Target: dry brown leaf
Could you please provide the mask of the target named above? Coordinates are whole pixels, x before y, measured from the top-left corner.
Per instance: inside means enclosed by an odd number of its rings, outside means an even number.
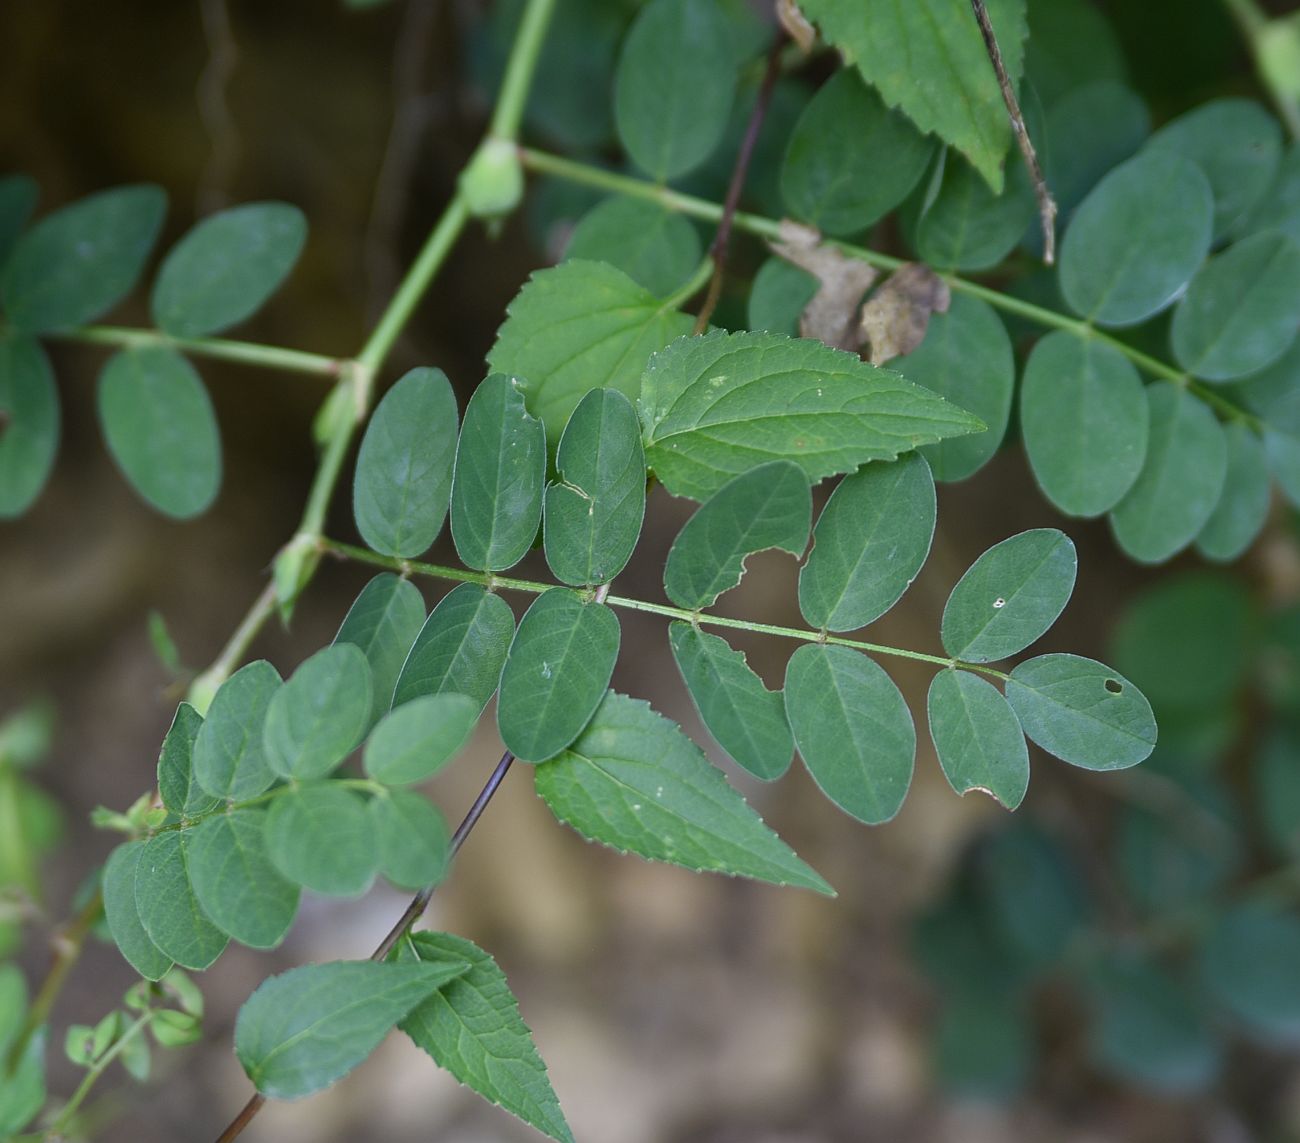
[[[925,336],[931,314],[946,312],[951,301],[948,284],[926,265],[911,262],[899,268],[875,292],[862,307],[860,325],[861,339],[869,345],[869,361],[876,366],[910,352],[920,345]]]
[[[776,13],[782,27],[803,54],[807,55],[811,52],[816,40],[816,31],[813,25],[802,12],[795,0],[777,0]]]
[[[877,271],[862,261],[847,256],[834,246],[822,245],[820,233],[815,229],[786,219],[780,225],[781,240],[769,244],[774,253],[816,277],[819,283],[818,289],[801,314],[799,328],[801,336],[820,340],[833,347],[857,352],[859,345],[857,322],[858,306],[864,294],[877,278]]]

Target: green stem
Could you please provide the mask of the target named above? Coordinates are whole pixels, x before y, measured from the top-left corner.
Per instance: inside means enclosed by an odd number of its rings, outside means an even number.
[[[86,1075],[72,1096],[46,1131],[45,1136],[47,1140],[61,1140],[79,1108],[105,1070],[121,1053],[129,1042],[145,1030],[153,1014],[147,1010],[128,1026],[113,1044],[88,1070]]]
[[[953,667],[980,672],[1005,680],[1008,674],[990,667],[896,647],[831,635],[826,632],[758,623],[609,594],[603,600],[610,606],[639,611],[693,623],[736,629],[794,639],[806,642],[833,644],[871,653],[919,661],[945,668]],[[476,583],[492,589],[501,589],[540,594],[558,585],[385,556],[350,544],[324,538],[320,542],[321,551],[409,575],[414,574],[460,583]]]
[[[1225,6],[1237,23],[1248,45],[1255,63],[1258,77],[1267,89],[1292,138],[1300,138],[1300,104],[1294,92],[1281,85],[1265,57],[1265,42],[1272,26],[1281,27],[1253,0],[1222,0]],[[1287,16],[1277,20],[1287,20]]]
[[[349,363],[345,360],[308,352],[267,345],[215,338],[177,338],[155,330],[108,326],[86,326],[48,335],[61,340],[126,348],[165,346],[190,355],[253,365],[282,371],[336,378],[342,374]]]
[[[709,283],[715,269],[715,263],[713,257],[705,256],[685,284],[662,302],[660,309],[665,312],[678,309],[688,300]]]
[[[555,0],[530,0],[523,14],[512,48],[490,125],[489,136],[513,142],[517,136],[530,86],[555,6]]]

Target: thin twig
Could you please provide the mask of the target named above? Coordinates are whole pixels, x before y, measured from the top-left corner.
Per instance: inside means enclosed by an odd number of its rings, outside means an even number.
[[[983,0],[971,0],[972,8],[979,24],[989,58],[993,66],[1018,145],[1030,174],[1037,200],[1044,241],[1044,262],[1049,266],[1055,261],[1055,221],[1057,207],[1045,180],[1033,145],[1029,137],[1019,103],[1007,71]]]
[[[704,332],[720,298],[733,222],[745,184],[751,159],[781,68],[781,56],[788,37],[783,29],[775,37],[768,55],[764,75],[741,142],[716,233],[709,249],[713,270],[705,300],[698,314],[694,330],[695,335]]]

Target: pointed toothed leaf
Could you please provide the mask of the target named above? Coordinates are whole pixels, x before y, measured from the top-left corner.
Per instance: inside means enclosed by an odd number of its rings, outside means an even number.
[[[146,846],[145,841],[131,841],[120,845],[112,851],[104,868],[101,886],[109,932],[122,955],[141,976],[149,980],[158,981],[171,969],[173,962],[150,938],[142,923],[136,902],[135,887],[140,859]]]
[[[1220,562],[1232,561],[1243,553],[1263,529],[1267,519],[1271,499],[1270,476],[1263,442],[1248,425],[1233,421],[1224,427],[1227,447],[1227,466],[1224,486],[1218,503],[1196,540],[1196,548],[1205,558]]]
[[[430,613],[401,669],[393,694],[393,708],[419,696],[449,692],[466,695],[474,700],[480,712],[496,690],[515,627],[513,612],[505,601],[476,584],[465,583],[452,590]]]
[[[1006,685],[1006,697],[1029,738],[1047,751],[1076,766],[1094,770],[1110,770],[1131,767],[1146,758],[1155,746],[1157,729],[1149,703],[1135,685],[1102,663],[1070,654],[1048,654],[1018,664]]]
[[[614,389],[593,390],[578,404],[563,433],[557,455],[557,480],[546,488],[544,510],[544,545],[548,564],[559,580],[577,586],[601,584],[612,579],[627,565],[640,534],[645,509],[646,471],[638,418],[630,400]]]
[[[877,619],[898,601],[916,576],[928,556],[935,527],[936,504],[934,483],[926,460],[916,453],[892,462],[872,462],[843,480],[832,494],[820,516],[813,533],[813,546],[799,576],[799,606],[810,625],[838,632],[857,629]]]
[[[205,792],[194,773],[193,756],[196,742],[204,720],[189,703],[181,702],[178,707],[171,726],[163,742],[157,766],[157,783],[164,806],[173,813],[185,817],[197,816],[216,808],[220,803],[220,799]]]
[[[214,797],[243,801],[262,793],[274,783],[275,776],[266,759],[263,743],[263,732],[268,706],[282,684],[279,674],[269,662],[259,660],[241,667],[223,683],[214,696],[196,740],[193,753],[194,776],[205,791]]]
[[[474,699],[462,694],[443,692],[415,697],[393,710],[377,725],[366,743],[364,754],[365,771],[377,781],[390,785],[402,785],[422,781],[438,771],[466,745],[481,712],[481,705]]]
[[[860,821],[875,825],[890,820],[899,811],[908,790],[914,766],[916,741],[915,728],[905,701],[885,671],[869,657],[846,647],[810,643],[798,648],[788,663],[784,693],[786,709],[800,755],[817,784],[835,805]]]
[[[268,764],[279,777],[307,780],[323,777],[339,766],[361,740],[367,727],[372,705],[372,685],[368,663],[361,649],[350,643],[334,643],[306,659],[270,700],[263,729],[264,752]]]
[[[450,859],[450,831],[442,814],[426,797],[410,791],[394,790],[372,799],[368,807],[373,820],[379,848],[379,871],[392,885],[413,891],[437,884],[445,877]]]
[[[651,860],[669,862],[697,871],[714,871],[834,895],[828,884],[792,852],[763,822],[677,725],[651,709],[646,703],[610,691],[581,736],[561,755],[535,768],[535,788],[556,816],[588,839]]]
[[[336,644],[349,643],[359,647],[369,663],[373,687],[372,706],[368,726],[374,726],[390,708],[396,682],[406,658],[426,619],[424,600],[419,590],[410,582],[390,573],[381,573],[368,582],[346,615],[334,640]]]
[[[685,524],[672,545],[665,565],[664,580],[667,597],[680,606],[694,611],[712,606],[718,596],[738,585],[745,571],[746,557],[760,551],[777,548],[799,558],[807,545],[811,518],[811,496],[807,478],[798,465],[787,461],[773,461],[736,476],[715,492]]]
[[[216,961],[228,943],[227,935],[212,922],[201,909],[190,880],[186,848],[189,840],[183,832],[167,831],[156,835],[146,843],[139,856],[135,879],[135,901],[141,923],[150,940],[163,954],[185,968],[202,971]]]
[[[60,415],[58,394],[48,359],[37,341],[22,336],[0,335],[0,504],[0,519],[12,519],[26,511],[43,489],[53,466],[60,435]]]
[[[541,762],[556,755],[577,737],[603,699],[617,658],[621,632],[616,614],[602,603],[588,602],[569,589],[553,588],[539,596],[521,619],[501,674],[498,724],[504,745],[522,762]]]
[[[701,260],[701,246],[697,229],[688,219],[654,203],[619,195],[604,200],[582,217],[575,227],[565,252],[565,259],[605,262],[616,267],[657,298],[666,296],[684,285]]]
[[[379,867],[379,848],[375,824],[361,795],[335,781],[326,780],[296,786],[275,797],[264,819],[266,854],[276,870],[288,881],[325,895],[348,897],[363,894],[370,886]]]
[[[748,665],[744,655],[718,636],[704,633],[690,623],[675,621],[669,625],[669,637],[674,658],[696,709],[713,738],[739,764],[760,779],[770,781],[783,776],[792,762],[794,745],[781,693],[770,691]]]
[[[928,694],[927,711],[931,736],[945,776],[958,795],[979,789],[991,795],[1010,811],[1016,809],[1024,798],[1029,780],[1029,759],[1023,731],[1013,710],[993,684],[967,671],[945,670],[936,673]]]
[[[671,493],[704,500],[734,476],[766,461],[784,459],[798,463],[811,482],[852,469],[871,459],[890,459],[917,446],[985,428],[980,420],[899,376],[822,343],[765,333],[715,333],[682,340],[653,356],[644,376],[640,406],[648,464]]]
[[[527,412],[519,380],[498,373],[490,376],[478,387],[468,404],[457,450],[451,497],[451,527],[456,549],[464,563],[477,570],[502,571],[514,565],[526,554],[536,536],[541,519],[546,462],[546,441],[542,424]]]

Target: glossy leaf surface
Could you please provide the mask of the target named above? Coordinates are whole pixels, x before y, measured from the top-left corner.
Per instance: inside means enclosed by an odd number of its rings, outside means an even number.
[[[203,912],[190,881],[186,848],[189,839],[178,830],[158,834],[146,842],[140,853],[134,880],[135,902],[141,924],[151,941],[163,955],[186,968],[203,971],[215,961],[227,945],[227,937]]]
[[[378,869],[380,859],[375,824],[361,796],[337,782],[323,781],[294,787],[275,798],[265,817],[266,852],[274,868],[292,883],[331,896],[355,896],[367,891]]]
[[[190,704],[182,702],[178,707],[161,749],[157,767],[158,789],[164,805],[171,812],[183,817],[200,815],[216,808],[221,800],[205,792],[194,773],[193,756],[196,742],[204,720]]]
[[[406,658],[426,619],[424,600],[419,590],[409,581],[390,573],[381,573],[367,583],[344,618],[334,642],[354,644],[363,652],[370,667],[373,695],[369,725],[376,723],[390,707],[396,682]]]
[[[392,711],[375,727],[366,743],[363,757],[366,772],[378,781],[391,785],[402,785],[422,781],[442,768],[469,740],[482,708],[476,700],[462,694],[442,692],[414,697]]]
[[[278,776],[303,781],[323,777],[337,767],[359,743],[367,728],[372,706],[372,686],[368,662],[362,650],[351,643],[335,643],[317,652],[301,664],[269,702],[263,733],[266,762]]]
[[[976,789],[989,794],[1011,811],[1022,802],[1029,782],[1029,757],[1019,720],[1001,693],[989,682],[968,671],[942,670],[935,675],[928,692],[927,709],[930,732],[942,769],[953,789],[961,795]]]
[[[282,685],[278,672],[266,660],[258,660],[241,668],[222,684],[214,697],[194,746],[193,767],[195,777],[206,792],[215,797],[242,801],[262,793],[274,783],[275,775],[267,762],[263,742],[263,731],[267,710],[274,695]]]

